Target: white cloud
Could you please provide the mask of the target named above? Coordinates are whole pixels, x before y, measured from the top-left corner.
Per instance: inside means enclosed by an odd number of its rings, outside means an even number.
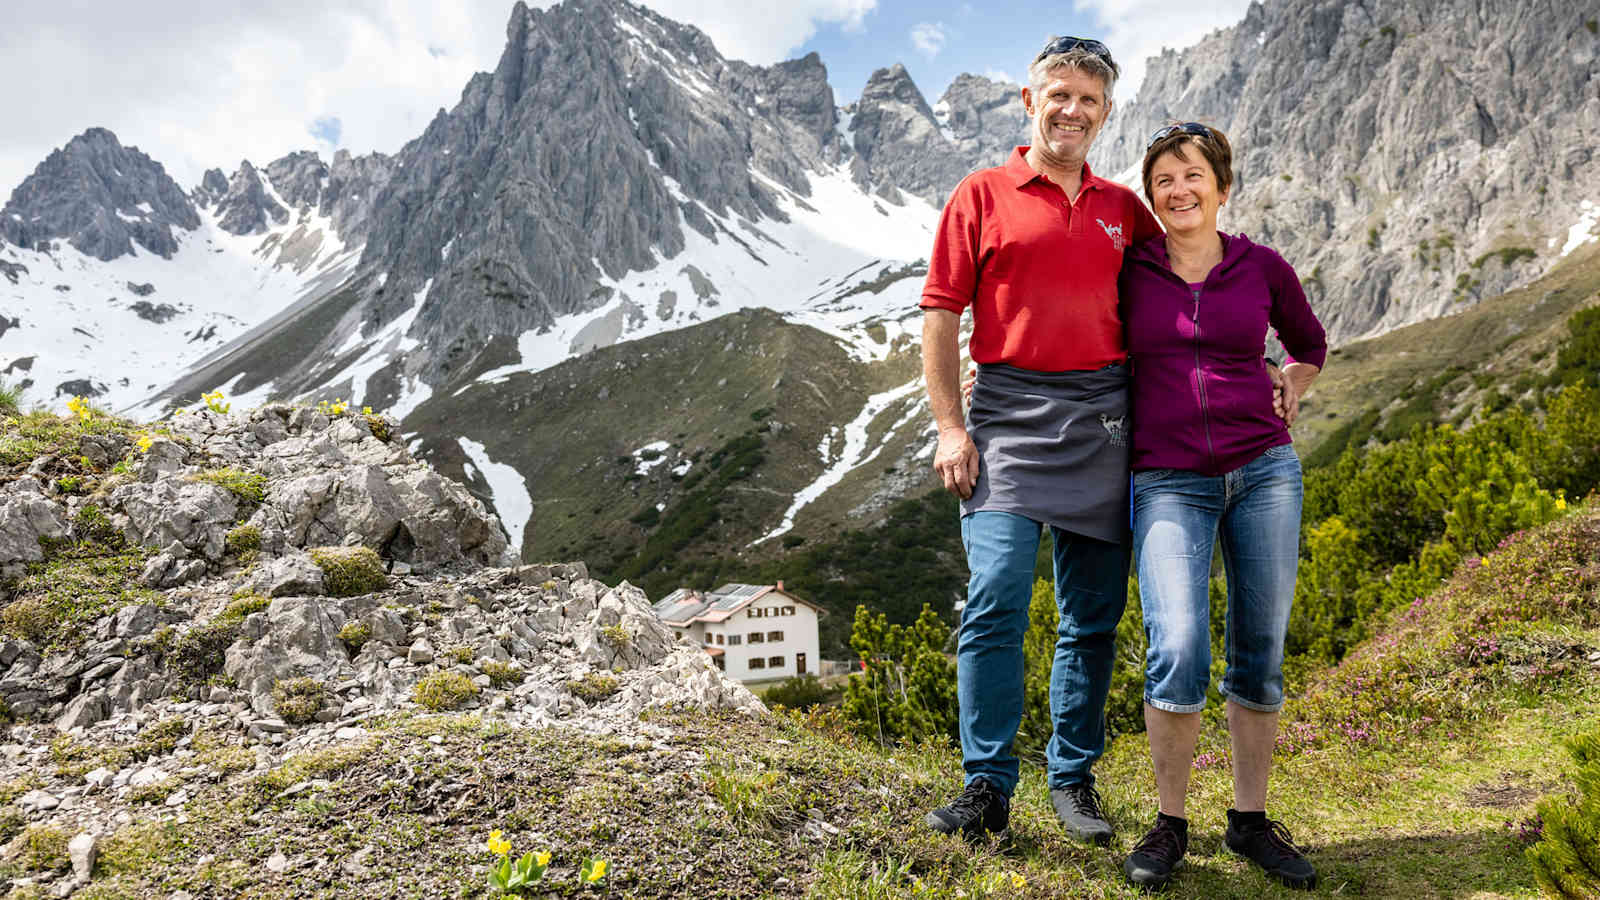
[[[915,25],[910,30],[909,37],[914,47],[930,60],[937,56],[943,49],[948,39],[947,28],[942,22],[936,23],[921,22]]]
[[[1210,2],[1175,2],[1171,0],[1074,0],[1074,11],[1094,13],[1102,25],[1102,30],[1095,34],[1109,46],[1121,70],[1121,75],[1115,93],[1117,99],[1125,102],[1133,99],[1145,75],[1147,57],[1158,55],[1163,48],[1181,49],[1192,45],[1216,29],[1232,26],[1242,20],[1251,0],[1214,0]]]
[[[785,59],[792,50],[809,40],[822,24],[837,24],[847,31],[859,31],[864,27],[866,16],[877,7],[878,0],[789,0],[785,2],[753,3],[749,0],[645,0],[645,5],[670,18],[693,24],[707,33],[724,56],[759,64],[768,64]]]
[[[994,67],[988,67],[982,75],[992,81],[1009,83],[1014,84],[1020,84],[1020,82],[1005,71]]]
[[[242,158],[261,164],[296,149],[317,149],[327,158],[335,148],[392,153],[420,134],[439,108],[453,107],[472,74],[494,69],[504,46],[512,0],[466,0],[443,4],[422,0],[273,0],[156,0],[132,5],[81,0],[7,0],[6,27],[0,30],[0,83],[28,87],[8,93],[0,139],[0,202],[53,150],[92,126],[104,126],[162,163],[183,187],[193,186],[207,167],[234,168]],[[727,57],[763,64],[777,62],[827,24],[859,30],[878,0],[803,0],[767,5],[755,16],[749,0],[646,0],[659,13],[701,27]]]

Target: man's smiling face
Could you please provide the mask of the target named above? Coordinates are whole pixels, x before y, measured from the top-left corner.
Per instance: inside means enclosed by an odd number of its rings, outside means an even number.
[[[1051,163],[1064,167],[1081,166],[1091,144],[1109,114],[1111,104],[1101,79],[1074,68],[1058,67],[1048,72],[1043,85],[1023,88],[1024,105],[1033,119],[1032,132],[1034,146]]]

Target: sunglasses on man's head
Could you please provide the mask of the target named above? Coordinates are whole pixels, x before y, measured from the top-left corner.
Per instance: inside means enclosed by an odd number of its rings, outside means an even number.
[[[1054,38],[1049,41],[1035,58],[1034,63],[1042,60],[1049,56],[1066,52],[1076,49],[1083,49],[1099,57],[1109,65],[1114,67],[1109,49],[1101,41],[1068,36]]]
[[[1147,144],[1147,150],[1158,142],[1177,133],[1209,138],[1213,137],[1212,131],[1205,125],[1195,122],[1186,122],[1180,124],[1170,125],[1162,128],[1153,133]]]

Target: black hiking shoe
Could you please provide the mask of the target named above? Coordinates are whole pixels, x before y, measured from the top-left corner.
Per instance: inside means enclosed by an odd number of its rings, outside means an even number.
[[[1155,825],[1139,842],[1124,862],[1125,875],[1133,883],[1145,889],[1157,889],[1165,886],[1173,874],[1182,867],[1187,847],[1187,820],[1158,814]]]
[[[1278,822],[1265,818],[1263,813],[1252,818],[1231,809],[1227,811],[1228,824],[1224,842],[1232,852],[1245,857],[1259,866],[1270,876],[1293,888],[1311,889],[1316,886],[1317,872],[1301,850],[1294,845],[1287,830]]]
[[[977,777],[966,785],[961,795],[949,804],[929,812],[924,819],[925,824],[933,830],[946,834],[960,832],[969,839],[981,838],[987,833],[1002,833],[1008,828],[1010,799],[984,777]]]
[[[1114,833],[1103,811],[1103,803],[1097,791],[1088,782],[1080,782],[1064,788],[1051,788],[1050,795],[1053,807],[1067,834],[1074,839],[1104,846],[1109,844]]]

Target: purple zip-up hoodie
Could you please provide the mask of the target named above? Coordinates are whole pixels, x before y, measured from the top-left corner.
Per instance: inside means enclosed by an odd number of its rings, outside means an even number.
[[[1131,405],[1132,422],[1132,470],[1179,469],[1217,477],[1241,467],[1271,447],[1292,443],[1286,426],[1274,412],[1271,384],[1262,358],[1268,326],[1273,328],[1292,360],[1323,366],[1327,351],[1325,331],[1310,308],[1295,271],[1279,254],[1240,235],[1222,234],[1223,258],[1196,290],[1169,268],[1164,236],[1151,239],[1129,249],[1119,280],[1120,301],[1133,370]]]

